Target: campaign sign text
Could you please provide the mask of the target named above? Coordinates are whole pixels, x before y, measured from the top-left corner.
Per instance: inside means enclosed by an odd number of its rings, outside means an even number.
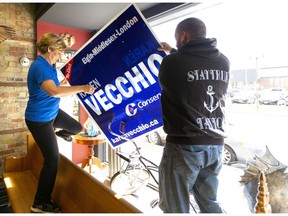
[[[83,93],[76,94],[80,102],[102,131],[109,141],[113,148],[121,144],[125,141],[109,133],[108,129],[108,125],[113,115],[114,117],[112,128],[113,131],[132,139],[149,132],[163,125],[161,114],[161,108],[160,104],[161,96],[161,90],[158,81],[158,70],[162,60],[166,54],[156,50],[160,45],[136,5],[132,4],[118,16],[113,19],[89,40],[80,50],[76,52],[75,56],[61,68],[61,71],[71,85],[78,85],[89,84],[95,86],[95,92],[91,95]],[[125,125],[125,131],[123,131],[123,125]]]

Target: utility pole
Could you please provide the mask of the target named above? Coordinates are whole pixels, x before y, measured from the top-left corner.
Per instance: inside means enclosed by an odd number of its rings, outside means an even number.
[[[256,58],[256,111],[258,114],[259,108],[259,89],[260,85],[259,78],[259,59],[257,55]]]

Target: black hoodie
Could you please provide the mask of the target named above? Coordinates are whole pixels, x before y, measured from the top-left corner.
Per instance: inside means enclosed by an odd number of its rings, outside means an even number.
[[[228,86],[230,65],[229,61],[216,47],[216,39],[203,38],[189,42],[176,52],[169,55],[164,58],[161,64],[159,74],[159,80],[162,91],[161,101],[162,107],[162,114],[164,125],[164,130],[167,134],[166,141],[175,143],[197,145],[217,145],[224,143],[225,131],[224,127],[225,123],[224,111],[225,105],[225,97]]]

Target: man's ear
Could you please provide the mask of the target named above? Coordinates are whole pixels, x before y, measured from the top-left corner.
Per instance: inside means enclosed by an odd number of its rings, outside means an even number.
[[[186,43],[191,40],[191,38],[189,34],[187,32],[183,31],[183,42]]]

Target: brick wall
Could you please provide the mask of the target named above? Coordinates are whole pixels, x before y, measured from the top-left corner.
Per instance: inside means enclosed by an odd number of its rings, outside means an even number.
[[[36,56],[36,49],[35,45],[36,37],[35,6],[34,4],[21,3],[0,3],[0,29],[2,24],[3,25],[13,28],[15,30],[15,34],[12,38],[0,43],[0,176],[3,174],[4,162],[5,157],[10,155],[17,156],[22,155],[26,153],[26,136],[28,132],[24,118],[24,113],[28,97],[27,87],[27,73],[30,65]],[[25,55],[29,58],[30,62],[28,67],[21,66],[19,59]]]

